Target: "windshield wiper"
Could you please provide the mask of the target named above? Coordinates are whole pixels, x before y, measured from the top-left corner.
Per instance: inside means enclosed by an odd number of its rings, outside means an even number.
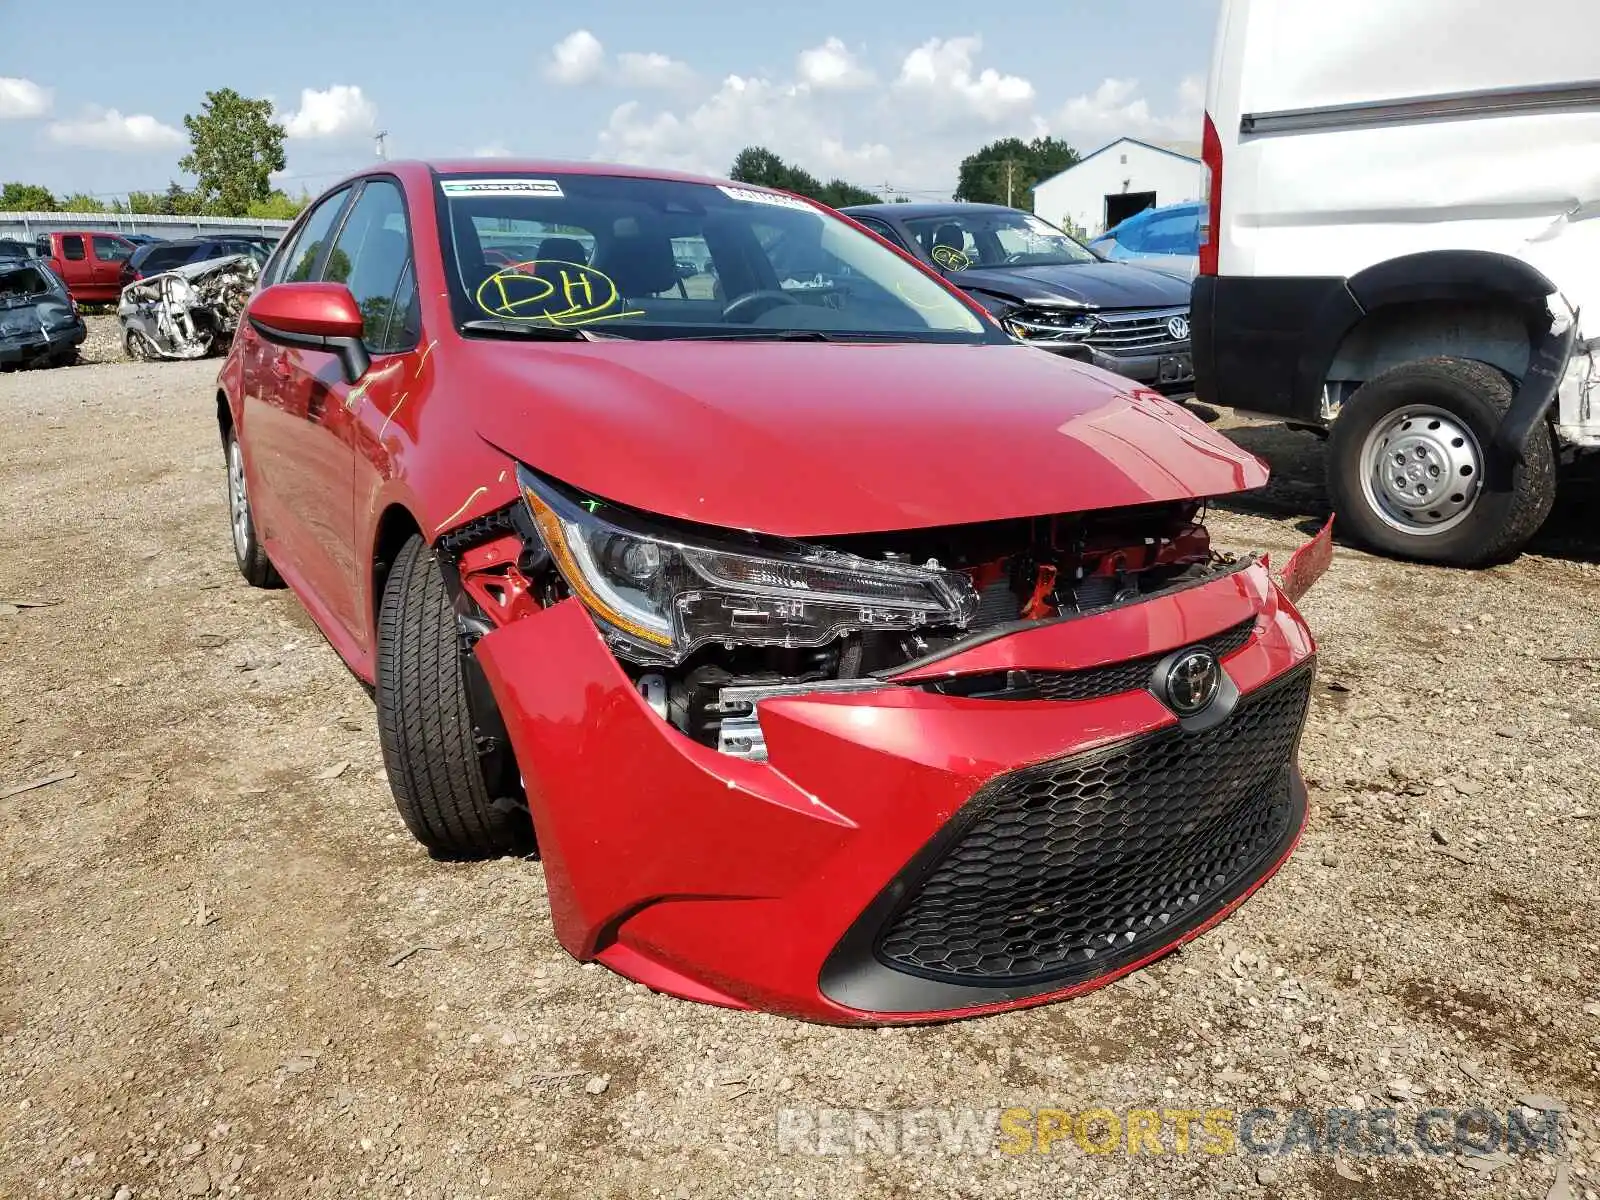
[[[865,343],[886,342],[917,342],[923,340],[917,333],[898,331],[793,329],[770,329],[759,328],[748,330],[730,330],[712,334],[689,335],[680,340],[763,340]]]
[[[802,341],[832,341],[839,340],[837,336],[821,329],[774,329],[758,328],[746,330],[730,330],[716,333],[698,334],[686,334],[682,340],[779,340]]]
[[[597,341],[603,336],[579,327],[490,319],[473,319],[460,323],[460,329],[464,332],[497,335],[535,340],[562,341]]]

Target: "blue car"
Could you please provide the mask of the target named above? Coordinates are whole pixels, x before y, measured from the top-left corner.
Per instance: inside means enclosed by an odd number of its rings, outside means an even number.
[[[1195,277],[1198,264],[1199,230],[1205,203],[1196,201],[1146,209],[1124,220],[1089,243],[1090,248],[1106,258],[1116,261],[1135,261],[1144,266],[1188,279]]]

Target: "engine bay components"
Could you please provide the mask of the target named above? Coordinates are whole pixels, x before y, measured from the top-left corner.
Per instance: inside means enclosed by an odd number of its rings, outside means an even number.
[[[1031,624],[1107,610],[1216,577],[1234,568],[1235,559],[1212,551],[1200,499],[1077,513],[799,542],[664,522],[568,489],[523,467],[517,473],[524,501],[517,514],[528,575],[521,584],[547,605],[574,594],[586,605],[616,657],[659,717],[694,740],[736,757],[760,760],[767,754],[755,704],[771,697],[873,689],[907,665],[978,636],[1015,631]],[[1000,689],[1009,694],[1030,694],[1031,681]]]
[[[132,358],[178,360],[201,358],[224,349],[237,327],[260,272],[256,260],[247,254],[188,264],[129,284],[123,290],[118,308],[126,351]]]

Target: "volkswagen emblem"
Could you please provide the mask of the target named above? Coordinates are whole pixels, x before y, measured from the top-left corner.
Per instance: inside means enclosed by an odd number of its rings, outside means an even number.
[[[1203,711],[1217,696],[1221,681],[1221,670],[1215,655],[1209,649],[1197,648],[1181,654],[1168,669],[1164,686],[1165,698],[1170,708],[1180,717],[1191,717]]]
[[[1168,333],[1173,340],[1180,341],[1187,340],[1190,336],[1190,323],[1186,316],[1180,316],[1171,317],[1167,323]]]

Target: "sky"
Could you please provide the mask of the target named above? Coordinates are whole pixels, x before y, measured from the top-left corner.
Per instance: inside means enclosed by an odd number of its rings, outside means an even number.
[[[188,144],[182,117],[200,109],[206,91],[225,87],[270,100],[288,132],[285,190],[316,192],[376,157],[374,135],[383,131],[389,158],[500,155],[641,163],[725,175],[739,148],[759,143],[817,175],[920,198],[949,196],[962,157],[999,136],[1063,136],[1084,154],[1119,136],[1196,141],[1218,0],[1063,0],[1021,7],[950,0],[891,6],[829,0],[783,5],[680,0],[669,5],[625,0],[567,6],[536,0],[496,5],[387,0],[382,4],[294,0],[201,13],[192,3],[81,1],[69,7],[80,38],[47,40],[23,0],[0,0],[0,179],[39,183],[59,194],[164,190]]]

